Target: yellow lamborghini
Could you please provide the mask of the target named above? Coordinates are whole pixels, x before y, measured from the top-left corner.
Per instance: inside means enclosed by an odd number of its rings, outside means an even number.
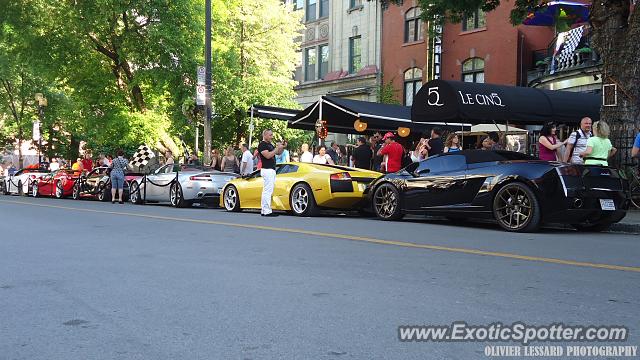
[[[363,192],[368,184],[382,175],[378,172],[335,165],[324,165],[308,163],[286,163],[276,165],[276,179],[272,201],[273,210],[287,211],[299,216],[314,216],[321,208],[334,209],[357,209],[363,199]],[[245,209],[260,209],[263,184],[259,169],[250,175],[232,180],[225,185],[219,204],[228,211],[236,212]]]

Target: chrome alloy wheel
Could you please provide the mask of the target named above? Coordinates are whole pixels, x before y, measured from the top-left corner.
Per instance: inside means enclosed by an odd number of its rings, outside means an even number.
[[[532,215],[532,204],[528,194],[520,188],[514,187],[506,187],[500,191],[497,196],[495,212],[496,214],[496,220],[504,227],[509,229],[518,230],[526,226]]]
[[[300,186],[295,188],[292,197],[292,203],[291,203],[293,211],[297,214],[302,214],[308,209],[309,205],[309,193],[305,187]]]
[[[399,205],[397,193],[389,186],[382,186],[376,190],[374,197],[374,205],[376,213],[382,218],[386,219],[390,219],[394,217],[397,213],[397,209]]]

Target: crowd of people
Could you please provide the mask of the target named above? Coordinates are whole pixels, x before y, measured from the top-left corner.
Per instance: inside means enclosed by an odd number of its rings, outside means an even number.
[[[571,133],[567,139],[561,141],[557,135],[557,125],[553,123],[548,123],[543,126],[538,142],[539,158],[546,161],[559,161],[574,164],[599,165],[608,166],[608,161],[617,151],[609,139],[610,131],[609,125],[603,121],[594,122],[588,117],[581,119],[579,128]],[[634,148],[631,153],[633,157],[638,156],[636,148],[640,147],[640,133],[634,144]]]

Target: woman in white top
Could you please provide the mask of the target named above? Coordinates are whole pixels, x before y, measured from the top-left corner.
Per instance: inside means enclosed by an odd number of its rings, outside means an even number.
[[[309,145],[305,143],[301,145],[301,154],[299,160],[301,162],[308,163],[312,163],[313,161],[313,155],[309,150]]]
[[[334,163],[330,156],[326,153],[326,146],[322,145],[319,149],[319,153],[313,157],[313,163],[318,164],[327,164],[334,165]]]

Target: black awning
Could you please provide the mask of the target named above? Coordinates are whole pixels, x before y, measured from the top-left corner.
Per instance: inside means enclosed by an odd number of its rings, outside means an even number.
[[[507,122],[515,124],[537,125],[550,121],[574,124],[579,122],[581,118],[588,116],[595,121],[599,119],[601,100],[600,95],[563,91],[554,91],[523,87],[519,87],[452,81],[434,80],[425,84],[415,96],[411,112],[413,122],[454,121],[462,121],[476,124],[496,121]]]
[[[288,126],[292,128],[308,130],[314,130],[316,121],[320,118],[320,109],[322,109],[322,117],[327,123],[328,132],[349,134],[356,133],[353,123],[357,120],[367,123],[367,131],[397,131],[399,127],[408,127],[415,133],[424,133],[436,126],[451,130],[468,130],[471,126],[467,124],[440,122],[426,122],[420,123],[411,121],[411,108],[406,106],[386,104],[340,98],[331,96],[323,96],[321,100],[308,107],[290,120]]]
[[[253,108],[253,116],[268,119],[284,120],[287,121],[299,114],[301,110],[290,109],[277,107],[268,106],[260,105],[253,105],[253,107],[248,110],[247,114],[250,115]]]

